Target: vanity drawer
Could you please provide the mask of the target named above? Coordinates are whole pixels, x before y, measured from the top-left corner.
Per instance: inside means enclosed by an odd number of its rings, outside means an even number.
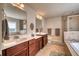
[[[47,35],[44,35],[43,38],[43,48],[48,42],[48,40]]]
[[[15,54],[15,56],[28,56],[28,49],[24,48],[26,49],[24,49],[21,51]]]
[[[32,55],[34,55],[36,49],[35,48],[35,44],[31,45],[29,47],[29,56]]]
[[[43,46],[42,39],[43,38],[40,38],[39,43],[40,49],[42,49],[42,44]]]
[[[37,43],[33,43],[35,44],[29,45],[29,56],[33,56],[37,53],[36,44]]]
[[[35,55],[37,50],[36,49],[36,39],[33,39],[29,41],[29,56],[34,56]]]
[[[10,56],[12,56],[13,54],[13,56],[17,53],[21,51],[25,48],[28,48],[28,42],[25,42],[17,45],[4,50],[5,51],[5,55]]]

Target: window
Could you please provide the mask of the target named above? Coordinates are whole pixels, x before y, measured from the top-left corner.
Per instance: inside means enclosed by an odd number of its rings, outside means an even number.
[[[8,21],[9,30],[10,34],[12,32],[16,32],[16,20],[15,22],[11,21]]]

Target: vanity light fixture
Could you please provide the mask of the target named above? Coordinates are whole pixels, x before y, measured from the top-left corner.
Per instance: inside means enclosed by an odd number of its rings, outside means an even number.
[[[11,3],[12,5],[21,9],[24,10],[24,4],[22,3]]]
[[[20,4],[21,7],[24,8],[24,4]]]
[[[40,15],[36,15],[37,18],[41,20],[44,18]]]

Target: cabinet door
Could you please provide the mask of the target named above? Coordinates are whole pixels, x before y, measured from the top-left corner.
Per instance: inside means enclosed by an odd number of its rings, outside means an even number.
[[[29,56],[34,56],[36,53],[36,40],[34,39],[32,40],[30,40],[29,43]]]
[[[15,56],[28,56],[28,50],[27,49],[23,49],[23,50],[15,54]]]
[[[36,54],[40,49],[39,39],[36,39]]]
[[[43,38],[43,48],[47,43],[48,41],[47,36],[48,35],[44,35]]]
[[[29,51],[28,46],[25,50],[26,55],[24,56],[29,56]]]
[[[48,39],[46,34],[45,37],[45,46],[48,42]]]
[[[45,46],[46,40],[45,36],[43,36],[43,46]]]
[[[36,52],[35,49],[36,51],[35,44],[31,44],[33,45],[29,45],[29,56],[34,56]]]
[[[39,42],[40,49],[42,49],[42,38],[39,38],[40,41]]]

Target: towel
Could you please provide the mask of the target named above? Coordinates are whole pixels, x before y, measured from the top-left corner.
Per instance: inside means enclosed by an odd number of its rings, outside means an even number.
[[[9,31],[7,19],[3,19],[5,20],[2,20],[2,38],[6,40],[10,39],[9,38]]]

